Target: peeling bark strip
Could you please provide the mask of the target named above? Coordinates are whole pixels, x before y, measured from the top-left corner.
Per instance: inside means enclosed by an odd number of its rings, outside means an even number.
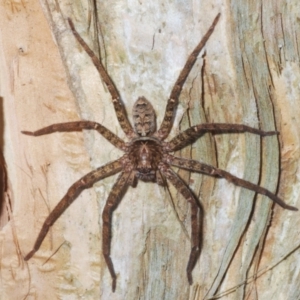
[[[5,159],[2,152],[0,150],[0,227],[1,229],[4,225],[10,219],[7,219],[6,214],[6,210],[5,205],[6,207],[5,200],[5,193],[7,193],[8,186],[7,181],[7,167],[5,161]]]

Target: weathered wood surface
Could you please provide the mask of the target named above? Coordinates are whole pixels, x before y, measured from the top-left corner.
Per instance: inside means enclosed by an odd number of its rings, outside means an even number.
[[[65,20],[70,16],[83,38],[99,53],[122,96],[129,116],[135,99],[142,95],[150,100],[158,114],[158,123],[162,121],[164,107],[172,87],[188,55],[203,36],[217,13],[221,12],[221,19],[189,77],[182,93],[174,130],[171,134],[201,122],[241,123],[267,130],[278,129],[280,136],[261,139],[251,134],[206,136],[180,153],[184,157],[191,157],[217,166],[276,192],[288,203],[299,207],[299,122],[300,118],[299,23],[296,14],[300,8],[297,0],[260,2],[234,1],[230,2],[192,1],[165,3],[158,1],[103,1],[93,5],[87,1],[11,1],[0,4],[0,94],[3,104],[3,147],[8,169],[9,195],[13,204],[13,213],[0,232],[0,299],[175,299],[213,299],[217,294],[222,299],[299,299],[299,213],[285,211],[263,197],[255,197],[254,193],[233,186],[225,181],[179,171],[199,198],[204,213],[203,222],[202,253],[194,271],[194,285],[190,287],[186,279],[185,270],[190,248],[189,235],[190,231],[189,206],[172,188],[168,191],[151,184],[140,183],[136,189],[130,188],[114,216],[112,254],[118,277],[116,293],[111,293],[111,280],[101,252],[101,212],[115,177],[103,181],[83,193],[56,223],[36,255],[26,264],[22,258],[31,248],[45,218],[73,182],[92,169],[120,156],[120,152],[95,133],[59,133],[37,138],[21,135],[20,130],[34,130],[54,123],[84,119],[100,122],[122,137],[123,133],[116,121],[110,97],[89,58],[76,42]]]

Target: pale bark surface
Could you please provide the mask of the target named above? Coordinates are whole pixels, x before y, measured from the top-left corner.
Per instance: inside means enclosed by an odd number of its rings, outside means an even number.
[[[110,96],[89,58],[75,40],[66,22],[67,17],[71,17],[79,33],[100,56],[121,94],[130,118],[133,105],[138,96],[145,96],[154,105],[160,125],[169,93],[189,54],[204,35],[217,13],[222,12],[220,21],[188,78],[183,90],[172,136],[177,132],[197,123],[208,122],[242,123],[265,130],[279,130],[281,135],[262,139],[251,134],[206,136],[180,153],[183,157],[191,157],[219,167],[279,194],[289,204],[299,207],[300,105],[299,33],[298,0],[278,1],[230,1],[100,1],[63,1],[45,0],[19,1],[9,0],[0,3],[0,94],[3,104],[3,149],[8,168],[9,197],[14,206],[9,222],[0,231],[0,299],[219,299],[258,299],[299,299],[299,213],[284,210],[266,198],[219,180],[183,171],[178,171],[199,198],[203,213],[202,252],[193,273],[194,285],[188,286],[185,271],[190,249],[190,229],[189,204],[170,187],[170,191],[153,184],[139,183],[136,189],[130,188],[113,216],[112,257],[118,277],[116,293],[111,293],[111,279],[101,253],[101,212],[114,181],[114,176],[98,183],[79,197],[55,224],[34,257],[25,263],[22,257],[30,251],[44,220],[72,183],[94,168],[119,157],[121,153],[96,133],[58,133],[36,138],[22,135],[20,130],[35,130],[54,123],[85,119],[100,122],[124,139],[124,134],[117,122]]]

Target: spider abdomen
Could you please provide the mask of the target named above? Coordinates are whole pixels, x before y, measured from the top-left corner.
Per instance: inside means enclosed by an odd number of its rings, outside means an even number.
[[[133,107],[133,117],[134,127],[135,131],[138,135],[143,137],[151,134],[155,131],[156,125],[156,117],[155,112],[152,105],[151,104],[145,97],[139,97],[135,103]]]
[[[132,165],[134,170],[136,170],[136,177],[141,180],[147,182],[156,182],[156,172],[158,169],[158,165],[162,158],[162,147],[159,141],[149,138],[142,138],[137,140],[130,145],[128,153],[128,157]]]

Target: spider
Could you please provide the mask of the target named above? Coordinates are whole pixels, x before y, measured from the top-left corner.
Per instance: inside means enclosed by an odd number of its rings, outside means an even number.
[[[91,121],[79,121],[54,124],[33,132],[27,131],[21,131],[24,135],[39,136],[56,132],[66,132],[88,130],[96,130],[113,145],[125,152],[123,156],[96,169],[87,174],[74,183],[56,206],[50,213],[43,224],[32,250],[24,258],[26,262],[38,251],[50,228],[62,214],[68,208],[84,189],[90,188],[95,183],[109,176],[120,173],[110,192],[102,214],[103,225],[102,230],[103,239],[102,244],[102,251],[112,279],[112,292],[116,290],[116,275],[110,254],[112,234],[111,230],[112,222],[112,215],[129,186],[136,187],[138,180],[156,183],[162,186],[166,186],[168,180],[191,205],[191,250],[186,270],[188,282],[193,285],[192,272],[200,253],[200,207],[198,200],[185,182],[173,171],[172,166],[219,178],[224,178],[236,185],[251,190],[268,197],[283,208],[296,211],[295,207],[287,205],[277,196],[267,189],[235,176],[226,171],[210,165],[205,164],[195,160],[177,157],[171,153],[193,143],[206,132],[217,133],[242,133],[247,132],[263,136],[278,135],[278,131],[264,131],[241,124],[213,123],[200,124],[193,126],[182,132],[167,142],[164,141],[168,136],[172,128],[181,90],[200,52],[213,32],[220,17],[218,13],[207,32],[188,58],[170,94],[162,123],[156,131],[156,114],[150,102],[144,97],[139,97],[133,107],[133,128],[128,119],[119,92],[99,59],[92,51],[76,30],[72,21],[68,18],[68,22],[73,34],[79,43],[90,57],[111,94],[112,100],[118,121],[129,141],[125,142],[101,124]]]

